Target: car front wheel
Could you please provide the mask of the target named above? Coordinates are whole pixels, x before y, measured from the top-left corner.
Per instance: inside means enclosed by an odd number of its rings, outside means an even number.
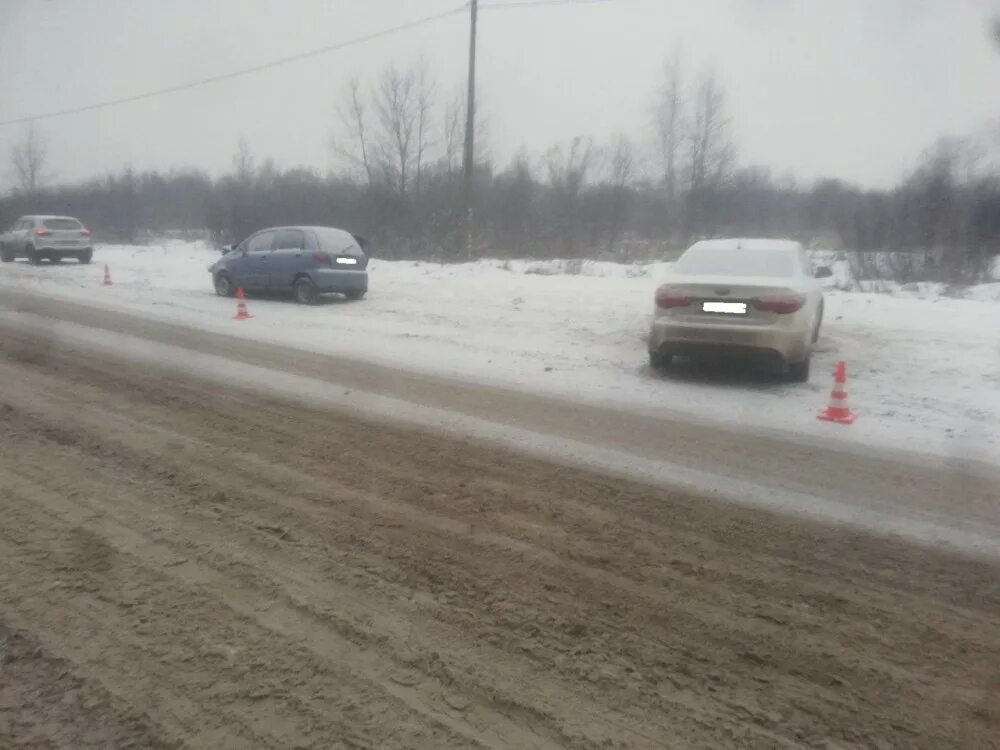
[[[213,281],[216,294],[222,297],[232,297],[235,293],[235,288],[231,279],[226,273],[220,273],[215,276]]]

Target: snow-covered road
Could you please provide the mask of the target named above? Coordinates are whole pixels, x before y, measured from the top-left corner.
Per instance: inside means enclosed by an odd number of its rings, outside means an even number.
[[[678,415],[755,430],[792,431],[809,440],[848,441],[860,446],[891,447],[1000,463],[1000,283],[978,287],[961,300],[923,290],[892,295],[829,291],[825,325],[808,385],[787,384],[752,374],[687,367],[668,377],[655,376],[646,365],[645,339],[654,288],[666,267],[587,263],[578,274],[557,273],[560,264],[486,261],[460,265],[372,261],[369,297],[360,302],[335,301],[306,309],[286,300],[249,299],[252,321],[233,321],[235,302],[214,296],[206,268],[218,252],[199,244],[177,242],[146,247],[99,246],[93,266],[8,264],[0,267],[0,290],[11,287],[220,332],[550,395],[649,414]],[[826,404],[834,362],[843,359],[848,364],[851,405],[861,416],[851,428],[817,422],[815,415]],[[108,263],[115,285],[102,287],[103,263]]]

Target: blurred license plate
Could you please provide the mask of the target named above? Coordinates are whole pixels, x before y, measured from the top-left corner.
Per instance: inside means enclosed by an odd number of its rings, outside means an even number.
[[[743,302],[703,302],[703,312],[742,315],[747,313],[747,305]]]

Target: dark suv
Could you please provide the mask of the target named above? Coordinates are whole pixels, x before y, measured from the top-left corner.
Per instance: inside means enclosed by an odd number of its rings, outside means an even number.
[[[232,296],[239,287],[248,291],[292,292],[299,303],[312,304],[321,293],[340,293],[351,299],[361,299],[368,289],[366,240],[343,230],[327,227],[297,226],[269,228],[254,233],[237,245],[223,249],[224,256],[210,267],[216,293],[222,296]]]

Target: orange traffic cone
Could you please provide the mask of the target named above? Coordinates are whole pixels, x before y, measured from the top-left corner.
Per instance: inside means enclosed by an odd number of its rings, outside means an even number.
[[[104,272],[103,285],[108,286],[112,285],[112,282],[108,265],[105,263]]]
[[[244,292],[242,288],[237,288],[237,313],[233,318],[237,320],[243,320],[252,318],[253,316],[249,313],[246,305]]]
[[[829,405],[823,412],[818,415],[818,419],[843,424],[851,424],[857,416],[850,409],[848,405],[848,396],[846,388],[846,364],[842,361],[837,363]]]

